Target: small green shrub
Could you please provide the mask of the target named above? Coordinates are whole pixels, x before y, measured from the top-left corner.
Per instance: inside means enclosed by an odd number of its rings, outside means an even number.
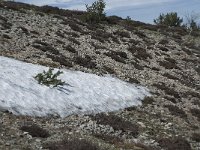
[[[106,19],[106,17],[104,16],[106,16],[104,11],[106,4],[104,1],[105,0],[97,0],[99,1],[95,1],[91,6],[89,6],[86,4],[87,15],[86,13],[85,17],[85,21],[91,23],[98,23]]]
[[[165,14],[167,15],[163,14],[159,14],[161,15],[156,19],[154,19],[154,23],[158,25],[165,25],[171,27],[180,27],[182,25],[183,19],[179,17],[178,16],[176,12],[173,12],[169,13]]]
[[[34,78],[38,81],[39,84],[43,84],[43,85],[56,87],[60,85],[64,85],[65,82],[64,82],[59,79],[57,79],[58,76],[63,73],[62,71],[58,71],[55,73],[53,73],[53,70],[55,69],[51,68],[46,72],[47,71],[43,71],[43,73],[41,73],[37,74]]]

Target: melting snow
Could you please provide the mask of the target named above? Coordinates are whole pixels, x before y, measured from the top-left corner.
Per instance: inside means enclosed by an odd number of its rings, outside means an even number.
[[[50,88],[44,85],[40,85],[33,77],[44,70],[48,70],[47,67],[31,64],[0,56],[0,110],[7,110],[17,115],[41,116],[54,115],[58,115],[62,117],[67,116],[71,114],[84,114],[114,111],[135,105],[140,105],[142,100],[145,96],[150,95],[148,91],[145,87],[137,86],[109,76],[99,76],[78,71],[74,71],[68,70],[63,69],[64,74],[59,77],[68,84],[61,87],[54,88]]]

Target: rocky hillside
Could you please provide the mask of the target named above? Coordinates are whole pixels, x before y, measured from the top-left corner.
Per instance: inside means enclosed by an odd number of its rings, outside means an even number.
[[[99,75],[110,74],[125,81],[145,86],[149,88],[153,96],[144,98],[142,106],[129,108],[116,112],[112,112],[107,114],[85,115],[78,116],[74,115],[64,118],[60,118],[50,117],[42,118],[23,116],[16,116],[6,112],[0,112],[0,149],[17,150],[27,149],[34,150],[39,149],[62,150],[67,148],[72,149],[132,149],[143,150],[156,149],[181,150],[200,149],[200,37],[200,33],[192,33],[182,28],[168,28],[164,26],[157,26],[134,21],[126,20],[116,16],[107,17],[107,21],[100,24],[95,24],[91,25],[81,21],[84,12],[64,10],[47,6],[39,7],[20,3],[8,2],[0,3],[0,53],[1,55],[36,64],[60,68],[67,68],[73,70],[78,70]]]

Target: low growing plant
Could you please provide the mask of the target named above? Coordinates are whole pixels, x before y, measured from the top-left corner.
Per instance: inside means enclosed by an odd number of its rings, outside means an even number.
[[[39,82],[37,83],[45,85],[49,87],[51,87],[49,86],[56,87],[60,85],[62,85],[60,86],[64,85],[65,81],[64,83],[61,79],[57,79],[58,76],[64,73],[62,71],[58,71],[55,73],[53,73],[54,68],[53,70],[53,68],[49,68],[49,70],[47,71],[43,71],[43,73],[38,73],[34,78]]]

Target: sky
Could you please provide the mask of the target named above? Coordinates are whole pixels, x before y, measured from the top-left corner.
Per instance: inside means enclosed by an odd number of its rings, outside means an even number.
[[[105,0],[106,4],[106,10],[105,8],[106,13],[108,16],[115,15],[125,18],[129,16],[134,20],[140,21],[148,23],[153,23],[153,19],[157,18],[158,17],[160,13],[177,12],[179,16],[184,17],[188,14],[194,13],[196,14],[200,13],[200,0]],[[16,1],[33,4],[41,6],[42,5],[48,5],[55,6],[61,8],[75,10],[85,10],[85,4],[91,4],[96,0],[18,0]]]

